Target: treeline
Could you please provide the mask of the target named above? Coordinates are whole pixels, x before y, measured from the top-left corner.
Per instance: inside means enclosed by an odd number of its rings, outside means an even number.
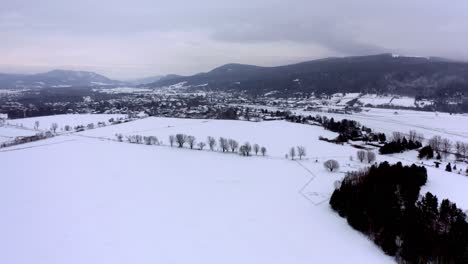
[[[340,143],[346,142],[349,140],[356,141],[360,140],[368,142],[385,142],[387,139],[384,133],[373,132],[370,128],[360,125],[360,123],[354,120],[343,119],[336,122],[334,118],[329,118],[325,116],[318,115],[314,116],[302,116],[294,115],[289,112],[283,112],[277,111],[274,115],[279,116],[284,115],[286,121],[305,124],[314,124],[319,125],[326,129],[340,134],[336,139],[331,139],[321,138],[321,139],[329,142]]]
[[[391,166],[387,161],[366,170],[348,173],[339,186],[333,193],[330,202],[331,207],[342,217],[346,218],[348,223],[355,229],[365,234],[381,248],[387,254],[395,257],[399,263],[468,263],[468,225],[465,214],[453,203],[445,199],[439,204],[437,197],[428,192],[421,199],[419,195],[420,189],[427,181],[427,172],[423,166],[404,166],[400,163]]]
[[[198,141],[196,137],[179,133],[181,134],[171,135],[168,138],[170,148],[173,147],[183,148],[187,147],[190,149],[204,150],[207,146],[212,152],[217,150],[224,153],[237,153],[243,156],[260,155],[265,156],[267,152],[267,148],[258,144],[252,144],[248,142],[241,144],[236,140],[223,137],[217,139],[209,135],[206,140]],[[125,140],[130,143],[136,144],[157,145],[163,145],[163,143],[155,136],[129,135],[125,136],[121,134],[116,134],[116,141],[123,142]]]
[[[393,132],[392,136],[392,141],[385,144],[379,149],[380,154],[385,154],[400,153],[405,151],[417,149],[422,147],[423,135],[418,133],[412,129],[408,134],[408,138],[400,132]]]
[[[3,141],[0,145],[0,148],[10,147],[13,146],[31,142],[37,141],[53,137],[54,135],[49,131],[44,132],[38,133],[32,136],[21,136],[17,137],[10,141],[4,142]]]
[[[428,146],[435,152],[440,156],[438,159],[445,158],[450,154],[454,154],[457,159],[462,160],[468,158],[468,144],[461,141],[452,142],[449,138],[443,138],[440,136],[434,136],[428,140]]]

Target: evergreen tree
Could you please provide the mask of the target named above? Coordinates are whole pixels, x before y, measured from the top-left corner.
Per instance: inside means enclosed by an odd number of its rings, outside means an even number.
[[[444,169],[448,172],[452,172],[452,168],[450,163],[449,162],[446,166],[446,169]]]

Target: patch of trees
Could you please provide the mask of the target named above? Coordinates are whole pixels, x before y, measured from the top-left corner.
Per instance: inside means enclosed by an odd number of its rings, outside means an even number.
[[[251,156],[253,152],[255,155],[262,154],[262,157],[266,155],[267,151],[266,147],[260,146],[259,144],[255,144],[251,145],[248,141],[241,145],[240,146],[239,142],[233,139],[229,139],[224,137],[220,137],[217,141],[214,137],[210,136],[207,137],[206,142],[200,141],[198,143],[196,137],[190,135],[181,134],[169,135],[169,143],[172,148],[176,143],[179,148],[183,148],[187,144],[190,149],[194,149],[196,145],[199,150],[203,150],[207,146],[211,151],[215,151],[217,145],[219,150],[224,153],[238,153],[243,156]]]
[[[3,142],[0,144],[0,148],[3,148],[18,145],[31,142],[37,141],[53,137],[54,136],[51,131],[48,131],[44,132],[38,133],[32,136],[21,136],[17,137],[13,140],[5,142]]]
[[[296,156],[298,156],[300,160],[307,155],[307,152],[305,147],[303,146],[298,146],[296,147],[291,147],[287,155],[285,156],[288,156],[292,159],[290,160],[294,160]]]
[[[400,163],[390,165],[387,161],[373,166],[368,169],[354,172],[349,172],[332,195],[330,202],[331,207],[355,229],[365,234],[387,254],[395,257],[399,263],[465,263],[468,252],[468,225],[465,214],[453,203],[448,200],[444,200],[439,204],[436,196],[428,192],[421,198],[419,194],[421,186],[427,182],[427,172],[423,166],[404,166]]]
[[[422,147],[422,135],[418,135],[416,132],[410,131],[408,138],[405,136],[400,132],[393,132],[393,137],[392,141],[385,144],[378,151],[382,154],[400,153],[409,150],[413,150]]]
[[[359,150],[357,153],[357,157],[360,162],[366,162],[370,164],[376,160],[376,154],[374,152],[370,151]]]
[[[431,146],[427,145],[419,150],[418,157],[420,159],[424,159],[424,158],[428,159],[432,159],[434,156],[434,151]]]
[[[450,154],[454,154],[457,159],[462,160],[468,157],[468,144],[461,141],[457,141],[454,143],[449,139],[438,136],[434,136],[429,139],[428,145],[437,153],[438,153],[437,158],[440,159],[444,158],[445,160]]]

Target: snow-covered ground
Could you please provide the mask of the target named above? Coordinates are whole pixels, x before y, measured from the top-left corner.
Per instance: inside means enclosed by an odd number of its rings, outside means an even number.
[[[332,212],[327,203],[316,205],[303,197],[299,192],[311,175],[294,161],[254,157],[248,158],[205,151],[182,150],[175,148],[128,144],[69,135],[53,138],[43,142],[28,144],[30,148],[0,153],[0,163],[3,169],[0,187],[0,209],[3,213],[0,219],[0,263],[239,263],[309,263],[313,261],[333,263],[392,263],[392,259],[386,256],[364,236],[353,230],[336,214]]]
[[[468,142],[468,115],[464,114],[456,114],[428,112],[408,110],[398,110],[371,108],[365,108],[361,113],[347,114],[343,114],[303,111],[294,111],[299,114],[310,115],[319,114],[335,118],[335,120],[348,119],[355,120],[366,126],[371,128],[379,132],[383,132],[390,135],[393,131],[407,132],[412,129],[422,133],[427,139],[435,135],[439,135],[450,138],[453,141],[459,140]]]
[[[97,91],[101,93],[113,94],[132,93],[149,93],[153,92],[153,89],[142,88],[128,87],[118,87],[114,88],[107,88],[97,89],[93,89],[93,91]]]
[[[318,140],[318,136],[333,137],[338,135],[317,126],[296,124],[283,121],[259,122],[162,118],[151,117],[126,123],[58,136],[46,140],[0,149],[1,182],[0,195],[0,263],[272,263],[394,263],[393,259],[387,256],[364,236],[354,230],[328,206],[328,200],[334,188],[334,183],[342,178],[346,171],[357,170],[368,165],[349,158],[358,151],[349,145],[337,145]],[[241,143],[247,141],[265,146],[268,150],[268,156],[242,157],[236,154],[224,154],[217,151],[180,149],[168,146],[168,135],[184,133],[205,141],[207,136],[234,138]],[[448,198],[464,209],[468,209],[468,198],[465,194],[468,184],[468,177],[428,166],[428,182],[422,191],[431,191],[440,198]],[[422,126],[425,122],[417,120],[426,113],[401,112],[397,117],[377,108],[352,117],[380,127],[379,118],[386,118],[390,129],[404,130]],[[64,115],[45,117],[39,123],[79,124],[109,120],[110,116]],[[162,146],[148,146],[115,141],[115,133],[127,135],[155,135],[164,142]],[[377,161],[401,162],[408,164],[417,161],[415,151],[388,156],[377,155]],[[284,156],[291,146],[304,145],[307,149],[307,158],[303,160],[286,160]],[[425,124],[427,130],[436,129],[439,133],[461,133],[459,137],[467,139],[461,128],[449,125],[451,118],[443,118],[447,129],[440,132],[437,125],[430,129],[431,122]],[[341,166],[338,173],[325,172],[322,163],[331,158],[338,160]],[[34,120],[22,120],[24,126],[34,125]],[[407,115],[414,120],[400,118]]]
[[[48,116],[34,117],[19,119],[7,120],[5,124],[12,126],[16,126],[25,128],[30,129],[34,129],[35,123],[37,121],[39,121],[39,130],[49,130],[53,123],[58,123],[59,130],[65,126],[68,125],[72,127],[80,125],[84,125],[85,126],[91,123],[97,124],[99,122],[104,122],[107,124],[109,123],[109,119],[114,118],[124,118],[126,115],[116,114],[72,114],[68,115],[60,115]]]
[[[20,136],[31,136],[35,135],[38,131],[32,131],[32,130],[19,127],[15,127],[3,125],[0,125],[0,143],[1,143],[13,140],[17,137]]]
[[[322,100],[322,104],[323,103],[327,105],[333,104],[331,105],[345,106],[350,100],[356,99],[363,105],[371,105],[375,107],[383,107],[387,106],[398,107],[422,107],[433,104],[433,102],[429,100],[416,101],[414,97],[391,95],[364,94],[356,93],[337,93],[332,95],[330,99]]]
[[[241,144],[245,142],[256,143],[267,148],[268,154],[277,158],[283,158],[290,148],[295,146],[302,145],[307,148],[309,157],[349,157],[353,152],[347,151],[343,151],[343,147],[318,140],[319,136],[334,138],[337,134],[319,127],[308,126],[282,121],[272,121],[256,123],[245,121],[214,120],[196,119],[164,118],[151,117],[115,126],[109,126],[104,128],[86,131],[83,135],[98,137],[109,137],[115,140],[115,134],[132,135],[155,136],[166,144],[168,144],[168,136],[182,133],[195,136],[199,140],[206,142],[207,136],[212,136],[216,138],[223,137],[235,139]]]

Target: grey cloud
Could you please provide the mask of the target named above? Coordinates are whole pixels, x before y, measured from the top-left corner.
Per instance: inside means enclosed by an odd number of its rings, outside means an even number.
[[[106,69],[116,65],[141,65],[145,72],[165,73],[165,71],[188,72],[202,71],[219,63],[238,62],[261,64],[280,64],[287,61],[338,55],[356,55],[395,51],[412,55],[429,55],[456,58],[468,58],[468,6],[466,0],[453,0],[449,3],[438,0],[354,0],[332,0],[328,1],[308,0],[239,0],[233,1],[211,0],[188,1],[178,0],[165,1],[143,0],[78,0],[6,0],[0,9],[0,56],[5,64],[25,64],[68,65],[105,65]],[[115,72],[125,74],[124,69],[116,68]],[[249,53],[262,55],[249,57]]]

